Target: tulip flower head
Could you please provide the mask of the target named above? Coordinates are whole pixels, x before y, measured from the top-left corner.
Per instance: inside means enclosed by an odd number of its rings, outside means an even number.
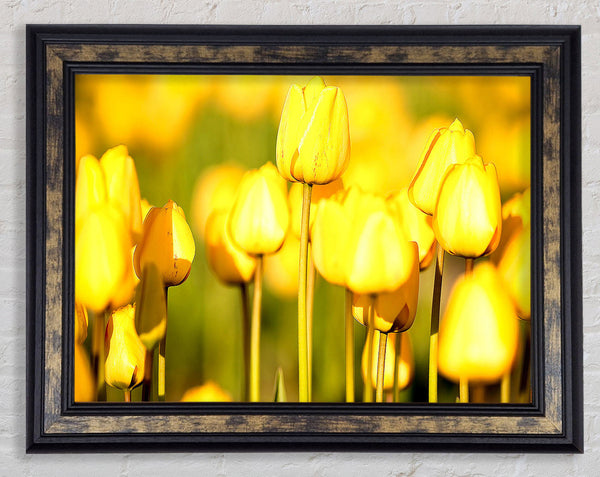
[[[223,390],[219,385],[212,381],[209,381],[202,385],[193,387],[186,391],[180,400],[182,402],[230,402],[233,400],[230,394]]]
[[[295,84],[290,87],[283,109],[277,137],[276,149],[277,167],[282,177],[289,181],[310,184],[326,184],[340,177],[347,167],[350,156],[350,142],[347,104],[343,93],[339,87],[326,86],[321,77],[315,77],[304,87]]]
[[[298,259],[300,251],[300,240],[293,234],[288,234],[281,249],[275,253],[265,257],[264,276],[265,285],[276,295],[286,299],[297,298],[298,292]]]
[[[491,258],[497,266],[497,264],[504,252],[504,250],[512,238],[522,230],[526,226],[530,224],[531,206],[531,200],[530,187],[521,193],[514,194],[511,198],[502,205],[502,233],[499,245],[491,256]]]
[[[135,328],[137,333],[147,350],[152,351],[166,335],[167,321],[167,309],[166,296],[164,292],[164,285],[160,271],[154,262],[148,262],[144,267],[139,286],[137,287],[135,301]]]
[[[105,339],[105,352],[106,356],[105,369],[105,379],[107,384],[124,391],[129,391],[143,382],[146,349],[137,334],[134,326],[135,312],[134,306],[128,305],[115,311],[111,315],[107,325]]]
[[[143,236],[134,253],[134,265],[136,274],[141,277],[143,267],[149,262],[155,263],[161,273],[165,286],[177,286],[187,279],[195,253],[195,245],[193,236],[185,217],[183,210],[174,201],[170,200],[161,208],[153,208],[148,212],[143,225]]]
[[[462,163],[476,153],[474,137],[471,131],[464,128],[461,122],[457,119],[447,128],[436,129],[431,134],[419,160],[419,165],[408,189],[408,194],[412,203],[428,215],[433,215],[437,197],[442,181],[449,166]]]
[[[500,194],[496,170],[493,164],[484,164],[480,156],[476,155],[461,164],[454,165],[449,168],[441,186],[433,217],[433,227],[437,240],[444,249],[451,254],[469,258],[475,258],[490,254],[496,249],[500,240],[502,225]]]
[[[250,255],[264,255],[273,253],[280,249],[287,233],[289,222],[289,214],[286,183],[281,177],[272,163],[268,162],[259,169],[248,171],[242,179],[229,216],[228,225],[230,235],[236,245]]]
[[[494,266],[485,262],[476,266],[472,274],[461,278],[453,288],[439,331],[439,369],[444,376],[456,382],[463,378],[470,382],[489,383],[496,382],[511,369],[518,348],[518,320],[514,307]]]
[[[206,252],[208,264],[219,279],[226,284],[239,284],[249,282],[253,277],[256,266],[256,259],[245,252],[236,245],[231,238],[227,227],[228,213],[222,210],[214,210],[209,216],[206,222],[205,233]]]
[[[373,328],[384,333],[407,331],[413,324],[416,314],[418,300],[419,282],[419,263],[417,258],[418,250],[416,243],[410,242],[415,257],[412,261],[413,268],[408,280],[395,291],[380,293],[375,296],[374,303],[374,319]],[[364,294],[353,294],[352,312],[355,319],[365,326],[371,326],[367,323],[369,308],[371,304],[371,296]]]
[[[384,390],[389,390],[393,389],[394,379],[394,367],[396,343],[401,339],[400,360],[400,364],[397,371],[398,375],[398,385],[399,389],[404,389],[409,386],[413,379],[414,373],[414,361],[412,347],[412,343],[409,333],[390,333],[386,342],[386,348],[384,370],[384,379],[383,386]],[[372,352],[373,352],[371,380],[371,385],[374,389],[376,385],[377,369],[380,333],[373,333],[373,339]],[[367,381],[368,352],[368,347],[365,342],[362,354],[361,363],[361,368],[363,383]]]
[[[514,302],[518,316],[524,319],[530,319],[531,311],[531,240],[530,225],[528,224],[512,237],[504,249],[498,264],[498,271],[500,275],[504,280],[506,287]]]
[[[75,342],[79,344],[83,344],[87,336],[88,320],[88,315],[86,307],[79,303],[75,303]]]

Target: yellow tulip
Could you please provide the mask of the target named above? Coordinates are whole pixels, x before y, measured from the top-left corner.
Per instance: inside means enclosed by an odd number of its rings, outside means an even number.
[[[75,303],[75,327],[74,325],[75,333],[75,343],[82,344],[85,340],[87,336],[88,320],[88,315],[86,307],[79,303]]]
[[[299,183],[293,183],[290,188],[288,196],[290,211],[290,230],[296,237],[300,238],[301,232],[301,225],[303,186]],[[333,194],[343,189],[343,183],[341,178],[324,185],[315,185],[312,189],[310,206],[309,231],[311,231],[314,224],[317,206],[321,200],[331,197]]]
[[[399,389],[404,389],[408,387],[413,380],[414,372],[414,361],[412,347],[412,343],[409,333],[389,333],[386,343],[383,390],[389,390],[393,389],[394,379],[394,369],[396,342],[401,338],[400,360],[400,364],[397,371],[398,375],[398,385]],[[377,369],[380,333],[374,333],[372,349],[373,353],[371,380],[371,387],[376,388]],[[368,353],[368,347],[365,343],[362,354],[361,367],[363,382],[367,381]]]
[[[285,182],[278,173],[274,165],[268,162],[259,169],[249,171],[243,176],[229,216],[228,225],[230,234],[233,242],[247,253],[253,255],[271,254],[280,249],[287,233],[289,221],[289,211],[287,201],[287,188]]]
[[[217,209],[226,210],[230,210],[233,204],[238,187],[245,171],[241,166],[235,163],[226,163],[207,168],[197,179],[194,188],[192,196],[191,215],[194,229],[199,237],[204,237],[206,221],[213,210]]]
[[[219,385],[212,381],[209,381],[203,385],[192,387],[186,391],[180,400],[182,402],[231,402],[232,398],[230,394],[223,390]]]
[[[142,198],[140,202],[141,208],[142,224],[144,220],[148,213],[154,206],[149,203],[147,199],[143,198]]]
[[[123,283],[126,278],[128,263],[131,259],[129,234],[121,212],[111,205],[107,204],[91,211],[76,225],[75,242],[75,297],[77,302],[82,304],[97,313],[113,306],[118,301]]]
[[[281,249],[275,253],[265,257],[264,276],[265,283],[272,292],[282,298],[297,298],[298,294],[298,261],[300,250],[300,239],[290,233],[286,238]]]
[[[75,197],[75,217],[76,225],[92,211],[106,203],[107,197],[106,183],[103,170],[98,160],[94,156],[88,155],[80,159],[77,166],[76,176]]]
[[[146,349],[137,334],[135,329],[134,320],[135,310],[133,306],[129,305],[113,311],[107,325],[105,340],[105,379],[107,384],[124,391],[129,391],[142,383],[144,375],[144,368]]]
[[[530,299],[531,293],[531,242],[530,225],[528,224],[512,237],[506,246],[498,263],[498,271],[500,275],[504,280],[507,289],[514,301],[518,316],[524,319],[529,319],[531,314],[531,303]]]
[[[489,383],[499,381],[504,374],[510,371],[517,352],[518,342],[518,320],[514,307],[494,266],[486,261],[476,266],[471,276],[464,276],[457,282],[452,291],[439,329],[439,370],[446,377],[456,382],[462,378],[470,382]]]
[[[95,401],[96,391],[94,379],[90,361],[84,346],[76,341],[74,349],[74,398],[75,402],[86,402]]]
[[[129,227],[134,244],[139,239],[142,229],[142,219],[140,201],[140,192],[137,174],[133,159],[129,155],[127,147],[123,145],[119,145],[106,151],[100,159],[100,164],[104,172],[106,183],[108,201],[120,208]]]
[[[407,187],[388,197],[388,202],[393,214],[397,217],[408,240],[417,242],[419,250],[419,263],[421,269],[425,269],[432,261],[435,251],[435,235],[433,231],[431,216],[424,213],[409,201]]]
[[[430,136],[420,158],[417,170],[410,184],[408,191],[411,202],[428,215],[433,214],[442,181],[449,166],[462,163],[475,154],[475,144],[474,137],[471,131],[464,128],[461,122],[457,119],[447,128],[435,129]]]
[[[419,287],[419,263],[417,258],[418,248],[414,242],[409,242],[413,249],[414,258],[411,260],[413,267],[408,280],[397,289],[391,292],[378,293],[374,299],[374,319],[373,328],[384,333],[407,331],[412,325],[416,315]],[[371,297],[366,294],[353,294],[352,312],[355,319],[365,326],[370,326],[367,322],[369,309],[371,305]]]
[[[504,252],[505,248],[514,236],[519,233],[526,226],[530,224],[531,198],[530,187],[523,192],[515,194],[507,201],[502,206],[502,232],[500,241],[498,246],[491,256],[492,261],[497,265]]]
[[[496,170],[493,164],[484,164],[480,156],[473,156],[464,163],[451,166],[448,171],[443,181],[439,194],[433,217],[433,227],[437,240],[444,249],[451,254],[469,258],[476,258],[489,254],[495,250],[500,240],[502,227],[500,194]]]
[[[195,245],[192,233],[187,223],[183,210],[174,201],[170,200],[161,208],[152,208],[144,220],[142,238],[136,248],[134,255],[134,265],[136,273],[140,278],[142,270],[146,263],[152,262],[156,264],[161,273],[165,286],[173,286],[181,284],[189,275],[191,268],[191,264],[195,254]]]
[[[164,291],[164,285],[161,274],[156,264],[152,262],[148,262],[144,267],[140,284],[137,288],[135,300],[135,328],[138,335],[145,348],[149,351],[153,350],[166,335],[167,321],[167,308],[166,295]]]
[[[222,210],[215,210],[209,215],[206,225],[205,232],[206,254],[208,263],[211,268],[218,278],[226,284],[236,284],[247,283],[253,278],[256,265],[256,259],[245,252],[233,243],[227,227],[228,213]]]
[[[295,84],[290,87],[281,116],[276,146],[277,169],[287,181],[311,184],[326,184],[340,177],[347,167],[350,156],[350,145],[348,113],[345,97],[340,88],[331,86],[327,87],[320,77],[315,77],[304,87]]]

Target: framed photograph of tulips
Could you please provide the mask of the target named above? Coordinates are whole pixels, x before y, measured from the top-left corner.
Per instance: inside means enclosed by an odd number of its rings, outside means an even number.
[[[572,26],[363,27],[33,26],[27,27],[27,331],[27,452],[122,450],[410,450],[582,452],[582,359],[580,173],[580,28]]]

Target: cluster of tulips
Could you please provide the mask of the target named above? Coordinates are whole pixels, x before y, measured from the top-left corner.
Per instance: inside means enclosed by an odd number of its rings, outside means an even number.
[[[363,402],[399,401],[400,390],[410,386],[414,372],[412,346],[429,346],[429,402],[437,402],[438,373],[459,384],[459,402],[469,402],[469,386],[480,393],[484,385],[500,383],[502,403],[525,391],[520,383],[527,382],[527,337],[518,322],[530,318],[530,199],[528,190],[513,197],[502,206],[496,168],[476,153],[474,135],[458,121],[433,131],[424,148],[411,183],[386,196],[363,191],[357,186],[344,187],[343,175],[351,159],[348,107],[342,90],[315,77],[304,86],[291,85],[283,108],[276,143],[276,166],[269,162],[232,180],[223,179],[209,194],[217,199],[201,221],[208,265],[221,282],[241,290],[245,400],[261,401],[260,376],[262,281],[270,259],[287,246],[298,250],[298,401],[312,401],[313,305],[316,273],[345,291],[345,401],[355,402],[354,319],[367,329],[362,356]],[[143,214],[135,167],[124,146],[111,149],[99,161],[87,155],[78,162],[76,189],[76,400],[101,399],[104,382],[123,390],[127,401],[132,388],[143,383],[143,399],[149,399],[154,381],[159,401],[165,397],[164,354],[167,325],[167,287],[182,283],[189,274],[195,243],[182,211],[173,201]],[[429,343],[413,343],[407,331],[416,319],[421,271],[431,266],[435,268]],[[465,272],[454,285],[443,316],[440,321],[441,295],[445,252],[465,259]],[[182,400],[230,400],[230,395],[208,382]],[[88,311],[94,319],[89,380],[79,362],[84,362]],[[77,381],[95,383],[96,396],[77,396]],[[277,372],[275,401],[286,400],[282,374]],[[153,375],[154,350],[158,350],[158,370]],[[102,336],[106,336],[106,353],[100,345]]]

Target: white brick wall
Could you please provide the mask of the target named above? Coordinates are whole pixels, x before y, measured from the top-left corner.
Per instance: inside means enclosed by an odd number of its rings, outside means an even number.
[[[600,224],[600,65],[600,3],[596,0],[517,0],[443,1],[407,0],[400,2],[389,0],[184,0],[134,0],[127,2],[112,0],[4,0],[0,6],[0,187],[0,343],[0,476],[68,476],[199,475],[320,475],[432,476],[493,475],[597,475],[600,462],[600,317],[600,253],[596,247]],[[585,420],[585,455],[407,454],[337,453],[259,454],[209,454],[25,455],[25,415],[25,118],[25,23],[119,23],[300,24],[537,24],[582,24],[583,94],[583,261]]]

